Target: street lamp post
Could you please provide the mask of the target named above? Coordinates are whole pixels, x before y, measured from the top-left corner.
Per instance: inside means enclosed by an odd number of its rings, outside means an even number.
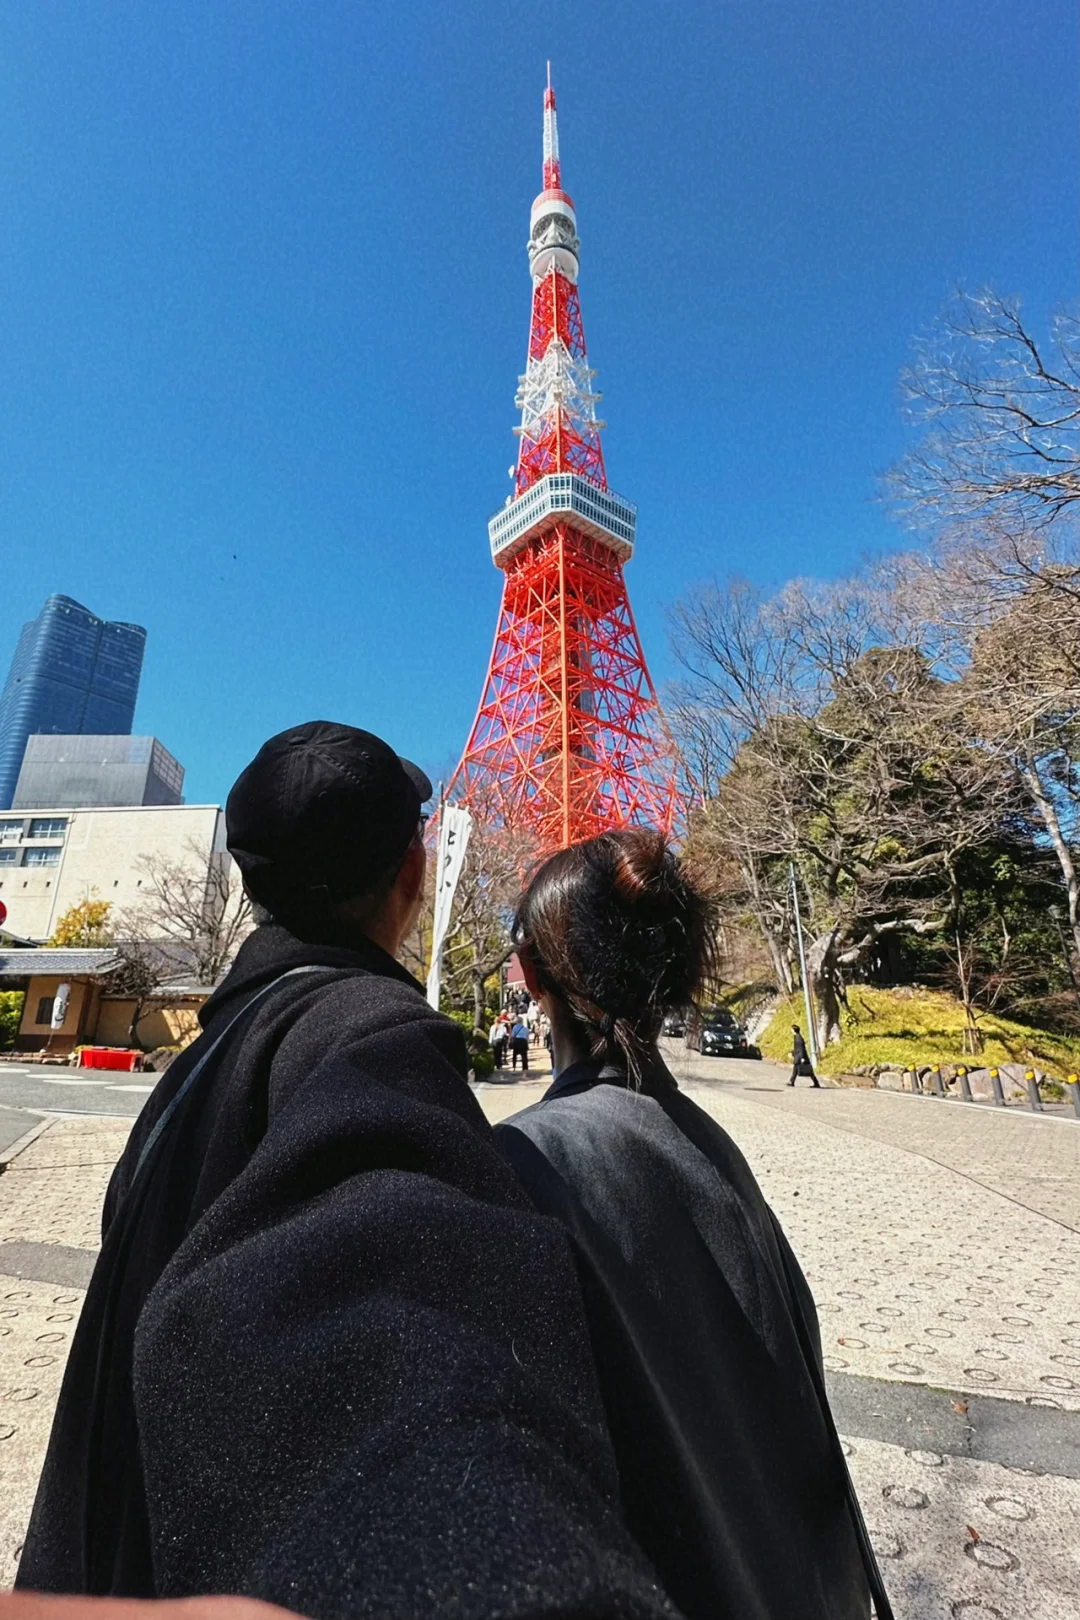
[[[1054,920],[1057,930],[1071,985],[1078,1007],[1080,1007],[1080,988],[1073,965],[1072,956],[1062,923],[1061,909],[1057,904],[1053,904],[1048,907],[1049,914]]]
[[[807,970],[796,877],[795,863],[791,861],[790,866],[791,885],[806,1016],[811,1064],[816,1072],[818,1061],[817,1042],[809,980]]]

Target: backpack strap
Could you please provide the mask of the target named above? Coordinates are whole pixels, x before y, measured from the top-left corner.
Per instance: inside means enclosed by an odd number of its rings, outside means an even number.
[[[259,990],[235,1013],[202,1053],[155,1123],[144,1143],[125,1194],[125,1200],[130,1197],[149,1163],[155,1149],[184,1101],[205,1071],[210,1060],[244,1017],[253,1009],[275,988],[289,978],[315,973],[335,973],[340,971],[317,965],[304,965],[289,970],[273,979]]]

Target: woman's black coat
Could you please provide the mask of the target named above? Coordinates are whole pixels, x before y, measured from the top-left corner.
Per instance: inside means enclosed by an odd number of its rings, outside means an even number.
[[[641,1092],[628,1087],[625,1075],[581,1063],[564,1072],[539,1103],[496,1128],[499,1145],[539,1208],[561,1219],[574,1237],[600,1382],[616,1451],[627,1521],[678,1606],[693,1620],[866,1620],[870,1594],[846,1497],[846,1479],[830,1420],[825,1419],[800,1338],[799,1313],[809,1354],[820,1355],[813,1300],[793,1256],[740,1151],[722,1129],[682,1093],[661,1065]]]

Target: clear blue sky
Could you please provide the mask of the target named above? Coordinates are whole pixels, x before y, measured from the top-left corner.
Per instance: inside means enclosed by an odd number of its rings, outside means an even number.
[[[905,442],[896,380],[912,341],[958,283],[1020,293],[1035,320],[1075,296],[1078,240],[1076,19],[1067,0],[814,0],[700,0],[360,5],[355,0],[5,1],[0,6],[0,364],[4,394],[0,420],[0,664],[5,668],[19,626],[55,590],[150,631],[136,729],[155,732],[188,766],[188,801],[219,799],[255,747],[275,729],[316,716],[367,724],[436,769],[459,750],[474,718],[502,583],[489,561],[485,523],[509,490],[515,381],[524,361],[530,291],[524,246],[539,175],[544,58],[553,58],[566,187],[578,204],[585,327],[603,393],[610,482],[639,505],[639,547],[627,579],[656,679],[671,676],[663,607],[707,575],[740,572],[765,582],[842,572],[864,553],[900,542],[875,500],[876,480]]]

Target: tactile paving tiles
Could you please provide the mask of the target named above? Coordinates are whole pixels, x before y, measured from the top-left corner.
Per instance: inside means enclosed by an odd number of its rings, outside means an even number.
[[[0,1264],[2,1268],[2,1244],[13,1241],[44,1242],[86,1249],[99,1248],[101,1208],[114,1164],[126,1141],[131,1121],[95,1120],[57,1120],[0,1174]]]
[[[727,1129],[742,1149],[795,1249],[818,1303],[826,1365],[831,1370],[986,1394],[1080,1411],[1080,1234],[1014,1204],[994,1191],[915,1154],[795,1115],[690,1085],[686,1091]]]
[[[11,1164],[10,1171],[86,1167],[114,1163],[122,1151],[134,1121],[130,1119],[96,1116],[84,1119],[64,1118],[53,1120],[45,1131],[26,1147]]]
[[[62,1245],[85,1249],[96,1249],[100,1244],[101,1209],[112,1165],[81,1169],[77,1177],[68,1169],[42,1170],[10,1170],[0,1177],[0,1268],[3,1263],[3,1244],[17,1240]]]
[[[9,1587],[14,1579],[18,1554],[29,1518],[69,1348],[84,1296],[80,1290],[0,1276],[0,1587]]]
[[[1074,1620],[1080,1610],[1080,1481],[1039,1475],[998,1465],[859,1439],[844,1441],[849,1465],[897,1620]]]

